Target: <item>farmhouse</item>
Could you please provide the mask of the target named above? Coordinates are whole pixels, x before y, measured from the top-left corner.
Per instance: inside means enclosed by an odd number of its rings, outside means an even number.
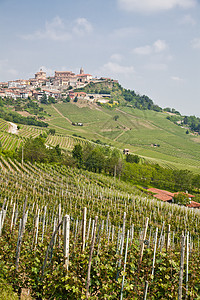
[[[154,188],[150,188],[147,190],[155,194],[153,196],[156,198],[165,202],[172,202],[174,194],[174,193],[169,192],[167,191]]]
[[[123,154],[128,155],[129,153],[129,149],[124,149],[123,152]]]
[[[172,203],[174,200],[173,201],[174,195],[180,194],[178,193],[172,193],[168,191],[158,189],[154,188],[150,188],[147,190],[151,192],[155,194],[153,196],[158,199],[163,201],[166,202]],[[190,194],[186,193],[184,194],[187,195],[188,199],[190,200],[190,204],[189,204],[186,206],[190,207],[197,208],[197,205],[198,207],[199,208],[200,208],[200,204],[200,203],[199,203],[192,201],[191,200],[194,196]],[[191,203],[195,203],[193,204],[191,204]],[[198,205],[196,204],[199,204],[199,207]],[[196,207],[194,206],[196,205]]]

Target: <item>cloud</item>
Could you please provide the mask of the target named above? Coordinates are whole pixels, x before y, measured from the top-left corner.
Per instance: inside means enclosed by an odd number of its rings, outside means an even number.
[[[193,49],[200,49],[200,38],[196,38],[192,40],[191,43]]]
[[[93,30],[93,28],[91,24],[87,19],[83,18],[79,18],[75,20],[75,24],[73,30],[74,33],[78,35],[83,35],[91,33]]]
[[[117,63],[113,62],[109,62],[105,64],[104,65],[101,69],[101,72],[108,74],[113,74],[111,75],[120,74],[129,74],[134,72],[134,67],[132,66],[123,66]]]
[[[162,51],[166,50],[167,46],[166,42],[163,40],[157,40],[153,45],[153,47],[156,53],[162,52]]]
[[[184,8],[184,9],[192,7],[194,7],[197,2],[197,0],[118,0],[119,7],[123,10],[135,12],[150,13],[158,12],[172,9],[176,7]]]
[[[179,82],[183,81],[183,79],[177,76],[171,76],[171,79],[174,81]]]
[[[139,47],[138,47],[133,50],[133,53],[140,55],[148,55],[152,53],[152,47],[148,45],[145,46]]]
[[[111,36],[115,38],[129,38],[134,36],[140,32],[141,30],[137,28],[133,27],[122,27],[124,28],[120,28],[113,31]]]
[[[194,26],[196,23],[195,19],[190,15],[186,15],[181,19],[180,24],[189,25],[190,25]]]
[[[22,38],[26,40],[41,40],[45,39],[55,41],[68,41],[73,38],[73,34],[78,35],[82,35],[82,36],[91,32],[92,30],[92,25],[84,18],[80,18],[76,19],[71,27],[67,26],[59,16],[57,16],[51,21],[47,21],[46,20],[44,29],[33,32],[35,33],[25,35],[21,35],[21,39]]]
[[[70,34],[66,31],[65,26],[61,18],[57,16],[51,21],[50,22],[48,21],[45,22],[45,27],[43,30],[39,30],[31,34],[23,35],[21,37],[26,40],[35,40],[46,39],[56,41],[65,41],[70,39],[71,38],[71,34]]]
[[[118,62],[120,62],[123,58],[123,56],[121,54],[115,53],[113,54],[112,54],[110,58],[111,58],[111,60]]]
[[[168,46],[166,42],[163,40],[159,40],[155,41],[152,45],[147,45],[135,48],[134,50],[133,48],[133,52],[134,54],[143,55],[149,55],[155,53],[160,53],[166,50]]]

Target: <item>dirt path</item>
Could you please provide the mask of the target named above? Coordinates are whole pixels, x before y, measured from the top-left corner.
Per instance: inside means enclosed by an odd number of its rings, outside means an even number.
[[[62,118],[66,119],[71,125],[72,123],[72,121],[63,115],[53,104],[51,105],[57,113],[61,116],[62,116]]]
[[[128,130],[130,129],[126,129],[126,130],[120,133],[117,137],[113,139],[115,141],[120,137]]]
[[[11,122],[8,123],[11,125],[8,130],[9,133],[16,134],[18,133],[17,125]]]

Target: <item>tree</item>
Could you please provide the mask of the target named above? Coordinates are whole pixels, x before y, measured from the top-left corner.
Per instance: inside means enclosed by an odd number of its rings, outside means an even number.
[[[70,98],[69,95],[65,98],[67,99],[63,99],[63,102],[67,103],[70,102]]]
[[[198,193],[200,189],[200,175],[198,174],[197,174],[193,176],[192,183],[193,186],[198,189]]]
[[[178,193],[174,195],[174,203],[175,203],[179,205],[185,205],[189,204],[189,196],[185,193],[180,193],[182,192]]]
[[[114,149],[108,153],[107,160],[106,158],[105,171],[107,172],[111,175],[113,176],[116,175],[120,175],[122,170],[123,165],[122,162],[122,155],[120,151],[116,149]]]
[[[103,153],[99,147],[95,147],[90,154],[85,162],[85,165],[88,170],[91,171],[97,172],[97,170],[100,174],[103,169],[104,169],[104,165],[105,157]]]
[[[36,161],[43,162],[48,162],[48,153],[47,149],[45,145],[45,139],[41,137],[36,137],[35,139],[29,138],[24,145],[23,149],[24,153],[24,160],[30,160],[32,163]],[[21,158],[21,153],[22,149],[21,149],[18,156]]]
[[[140,159],[141,158],[137,155],[127,154],[126,157],[126,161],[132,163],[139,163]]]
[[[76,96],[74,99],[75,104],[78,100],[78,97]]]
[[[3,101],[1,97],[0,98],[0,107],[3,107]]]
[[[50,103],[54,103],[52,104],[56,103],[56,101],[54,97],[50,96],[49,95],[48,102]]]
[[[119,119],[119,115],[116,115],[112,118],[116,121]]]
[[[189,190],[191,189],[192,179],[192,172],[188,170],[173,170],[174,177],[175,183],[175,189],[183,191]]]
[[[57,144],[55,148],[55,150],[58,156],[61,156],[61,147],[60,149],[59,144]]]
[[[56,133],[55,129],[49,129],[49,132],[48,133],[52,135],[55,135],[55,131]]]
[[[80,144],[76,144],[73,149],[72,151],[72,155],[75,160],[77,161],[78,165],[78,167],[81,167],[83,162],[83,150],[81,145]]]
[[[43,94],[40,101],[42,104],[48,104],[48,101],[47,96],[44,92]]]

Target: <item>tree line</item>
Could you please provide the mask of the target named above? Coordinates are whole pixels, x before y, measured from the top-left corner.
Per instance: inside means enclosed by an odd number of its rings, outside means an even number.
[[[148,187],[152,186],[160,189],[164,189],[172,191],[182,191],[199,192],[200,188],[200,175],[187,170],[181,170],[165,168],[157,164],[152,164],[145,161],[143,163],[138,155],[129,154],[124,157],[119,150],[115,149],[111,150],[111,148],[98,146],[95,147],[89,144],[82,147],[80,144],[76,144],[72,152],[72,157],[75,161],[77,167],[86,169],[90,171],[107,174],[114,176],[118,176],[121,180],[130,182],[133,184]]]
[[[26,161],[48,163],[55,163],[88,170],[97,173],[102,173],[106,175],[118,177],[119,179],[144,188],[154,187],[175,192],[180,191],[188,191],[191,193],[198,193],[200,190],[200,174],[195,174],[188,170],[182,170],[165,168],[157,164],[152,164],[143,160],[137,155],[129,154],[125,156],[118,149],[109,147],[110,146],[95,145],[91,143],[86,143],[85,145],[77,144],[74,147],[71,153],[61,150],[59,146],[53,147],[46,145],[46,138],[41,135],[39,137],[27,139],[23,146],[15,153],[14,157],[20,160],[24,159]]]
[[[48,127],[48,123],[41,121],[36,119],[36,117],[24,117],[22,116],[17,113],[11,111],[7,111],[2,108],[1,107],[0,114],[0,118],[1,118],[7,121],[21,124],[28,125],[32,125],[42,127]]]

